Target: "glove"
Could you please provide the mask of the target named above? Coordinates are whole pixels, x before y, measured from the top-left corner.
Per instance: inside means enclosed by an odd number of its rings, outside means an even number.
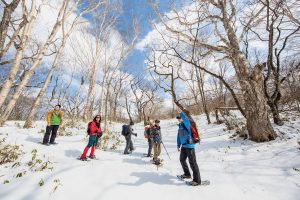
[[[137,137],[137,133],[133,133],[134,136]]]

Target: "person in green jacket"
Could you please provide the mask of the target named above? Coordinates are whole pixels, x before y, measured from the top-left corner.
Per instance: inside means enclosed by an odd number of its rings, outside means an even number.
[[[47,123],[46,132],[44,136],[42,144],[46,145],[51,144],[56,144],[55,141],[56,136],[60,125],[62,125],[63,117],[63,113],[61,110],[61,105],[56,105],[54,109],[55,110],[50,111],[47,116]],[[49,136],[50,138],[50,143],[49,140]],[[51,138],[50,136],[51,134]]]

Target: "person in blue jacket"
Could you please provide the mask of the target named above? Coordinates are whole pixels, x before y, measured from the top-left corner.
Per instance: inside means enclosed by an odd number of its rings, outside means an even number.
[[[186,160],[188,157],[190,166],[193,172],[193,179],[191,183],[191,185],[196,186],[201,184],[201,180],[199,168],[196,159],[195,148],[195,144],[193,143],[190,126],[190,121],[189,119],[184,112],[180,112],[180,114],[175,118],[177,118],[179,123],[178,126],[179,126],[177,138],[177,147],[179,152],[180,150],[180,162],[182,166],[184,173],[183,175],[179,175],[181,179],[186,179],[191,178],[190,170],[189,169]]]

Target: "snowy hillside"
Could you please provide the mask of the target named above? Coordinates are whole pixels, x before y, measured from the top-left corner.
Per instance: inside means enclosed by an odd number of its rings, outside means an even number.
[[[203,115],[196,120],[200,123],[202,137],[201,146],[197,145],[197,157],[202,180],[211,180],[210,186],[189,187],[176,178],[176,174],[182,174],[179,158],[179,153],[176,149],[176,140],[177,128],[175,120],[166,120],[161,123],[164,143],[171,157],[171,161],[162,148],[162,157],[165,161],[163,166],[158,168],[150,163],[150,159],[141,157],[147,150],[147,143],[144,138],[142,125],[135,125],[135,131],[139,136],[133,140],[136,150],[130,155],[123,155],[124,142],[116,151],[104,151],[96,150],[96,154],[99,160],[83,162],[76,159],[81,153],[86,144],[85,135],[85,126],[80,130],[73,130],[74,136],[57,137],[58,145],[50,146],[44,146],[39,144],[43,136],[44,122],[37,122],[34,129],[18,129],[18,125],[24,122],[8,122],[5,126],[0,128],[0,139],[7,137],[6,143],[22,145],[21,149],[26,153],[18,160],[19,164],[10,163],[0,166],[0,200],[7,200],[64,199],[129,199],[133,200],[142,199],[203,199],[208,200],[212,199],[245,200],[263,199],[278,200],[298,200],[300,193],[300,147],[297,142],[300,132],[300,119],[286,123],[284,127],[280,127],[280,132],[285,134],[270,143],[255,143],[241,139],[235,140],[229,139],[231,133],[223,131],[223,125],[206,125]],[[37,149],[36,158],[43,162],[50,161],[42,171],[38,163],[30,169],[27,163],[32,159],[32,149]],[[121,129],[118,124],[115,129]],[[15,177],[21,172],[21,177]]]

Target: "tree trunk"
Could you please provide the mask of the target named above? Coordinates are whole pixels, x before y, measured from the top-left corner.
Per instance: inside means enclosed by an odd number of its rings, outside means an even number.
[[[4,7],[4,9],[2,19],[0,23],[0,50],[1,52],[3,48],[6,40],[9,24],[9,23],[11,20],[11,16],[14,11],[17,7],[20,1],[21,0],[13,0],[11,3]],[[2,53],[0,58],[1,60],[2,55]]]
[[[201,72],[197,67],[196,69],[196,73],[198,88],[200,92],[201,99],[203,108],[207,119],[208,124],[212,123],[211,122],[209,114],[207,107],[206,98],[204,93],[204,89],[203,85],[204,85],[201,74]]]
[[[108,111],[108,104],[109,94],[110,96],[109,91],[110,83],[108,83],[107,88],[106,87],[107,91],[105,101],[105,106],[104,121],[104,132],[106,130],[107,126]]]
[[[90,101],[94,88],[95,84],[96,72],[96,66],[95,62],[92,66],[92,70],[90,74],[89,87],[87,95],[87,98],[85,107],[84,111],[83,120],[86,121],[91,117],[90,109],[91,105],[91,99]]]
[[[142,112],[143,114],[143,121],[145,127],[147,124],[147,119],[145,111],[145,110],[144,108]]]
[[[31,10],[28,16],[29,20],[24,27],[22,34],[21,41],[19,46],[17,49],[16,55],[7,78],[6,79],[3,84],[2,87],[0,94],[0,107],[2,106],[4,102],[8,95],[15,77],[18,71],[21,60],[23,56],[25,46],[28,40],[28,38],[32,28],[32,26],[36,18],[36,11],[35,0],[33,0],[31,6]],[[0,123],[1,125],[1,121]]]
[[[127,113],[131,123],[131,121],[133,121],[132,117],[131,116],[130,110],[130,106],[128,102],[128,98],[129,97],[125,96],[125,104]]]
[[[268,104],[271,110],[273,117],[273,119],[274,123],[280,126],[282,126],[284,124],[280,117],[279,111],[278,108],[278,104],[274,103],[276,102],[268,101]]]

